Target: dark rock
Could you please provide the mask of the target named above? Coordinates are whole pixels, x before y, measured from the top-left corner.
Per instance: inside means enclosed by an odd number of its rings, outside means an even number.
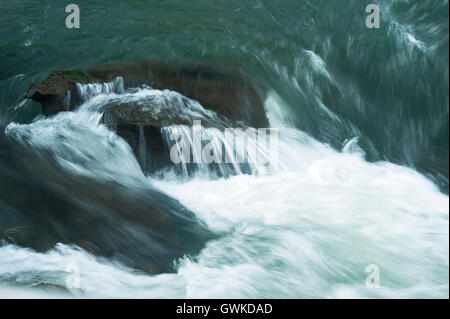
[[[156,126],[148,125],[137,125],[118,122],[114,129],[117,135],[123,138],[132,148],[143,171],[147,173],[152,173],[171,165],[169,149],[165,143],[160,128]]]
[[[130,189],[113,181],[101,181],[84,176],[72,174],[61,167],[47,151],[36,149],[31,150],[5,138],[0,134],[0,228],[0,242],[4,240],[25,247],[29,247],[39,252],[45,252],[55,247],[57,243],[77,245],[93,255],[106,257],[137,269],[150,273],[172,272],[176,270],[173,261],[186,255],[194,256],[202,249],[207,241],[216,237],[195,216],[178,202],[148,185],[142,188],[136,187]]]
[[[61,111],[67,111],[75,109],[81,102],[78,96],[76,88],[76,83],[86,83],[97,82],[94,78],[87,73],[82,71],[60,71],[51,73],[42,83],[31,83],[25,97],[32,99],[41,103],[44,115],[49,116],[57,113]]]

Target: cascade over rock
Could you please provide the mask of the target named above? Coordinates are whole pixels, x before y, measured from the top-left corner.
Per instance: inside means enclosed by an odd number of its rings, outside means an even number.
[[[176,91],[187,97],[197,101],[204,107],[223,115],[235,121],[239,121],[248,126],[256,127],[267,127],[268,123],[263,106],[266,95],[263,89],[254,84],[240,71],[225,71],[217,67],[198,65],[169,66],[160,62],[143,62],[139,63],[128,63],[112,64],[85,71],[58,71],[51,73],[42,83],[31,83],[26,96],[41,103],[45,115],[52,115],[61,111],[72,110],[83,102],[76,89],[76,82],[81,84],[111,82],[118,77],[123,77],[125,89],[139,87],[147,85],[155,89]],[[70,105],[65,104],[64,99],[70,90]]]
[[[111,64],[84,71],[57,71],[50,74],[42,83],[31,83],[26,97],[41,103],[44,115],[49,116],[62,111],[70,111],[75,109],[90,97],[102,93],[123,93],[127,90],[144,86],[167,93],[136,100],[113,99],[105,106],[103,122],[112,130],[127,141],[134,151],[144,171],[153,172],[169,165],[169,152],[165,147],[161,133],[161,127],[173,125],[192,125],[192,120],[201,119],[204,126],[222,128],[227,126],[264,128],[269,126],[264,108],[265,92],[261,87],[252,83],[248,77],[240,71],[224,70],[217,66],[191,64],[187,65],[170,66],[160,62],[141,62]],[[153,161],[149,161],[149,157],[142,154],[152,154]]]

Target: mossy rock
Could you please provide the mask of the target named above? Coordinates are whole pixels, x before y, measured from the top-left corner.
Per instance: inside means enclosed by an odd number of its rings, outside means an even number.
[[[96,82],[97,79],[96,79],[86,72],[81,70],[66,70],[57,72],[58,73],[62,76],[76,83],[80,83],[85,84]]]

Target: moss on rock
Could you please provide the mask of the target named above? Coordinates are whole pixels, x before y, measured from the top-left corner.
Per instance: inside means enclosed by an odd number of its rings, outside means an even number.
[[[66,70],[57,72],[58,73],[65,78],[66,78],[76,83],[88,84],[89,83],[96,82],[96,79],[88,73],[84,71],[80,70]]]

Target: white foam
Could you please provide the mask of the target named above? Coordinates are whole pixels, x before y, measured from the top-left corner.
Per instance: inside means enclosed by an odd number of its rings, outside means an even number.
[[[213,230],[222,234],[219,239],[209,242],[196,261],[180,259],[177,273],[152,276],[142,274],[68,246],[59,245],[51,252],[43,254],[9,245],[0,248],[0,276],[7,276],[23,286],[29,286],[38,280],[63,286],[67,275],[64,271],[69,261],[79,266],[81,278],[80,289],[70,291],[76,296],[91,297],[246,298],[359,297],[420,298],[429,297],[448,298],[449,292],[449,199],[429,180],[414,170],[386,162],[368,163],[358,149],[356,139],[349,141],[343,152],[339,152],[286,125],[279,130],[279,167],[264,174],[234,176],[226,179],[212,180],[201,177],[188,181],[169,175],[161,180],[143,177],[136,160],[126,143],[98,123],[100,114],[94,111],[112,96],[99,95],[73,113],[62,113],[52,118],[25,125],[10,124],[6,132],[27,140],[34,145],[49,147],[67,167],[101,178],[113,178],[134,185],[154,186],[177,199]],[[380,289],[365,287],[366,276],[365,269],[371,263],[380,267]],[[283,124],[281,115],[277,122]]]

